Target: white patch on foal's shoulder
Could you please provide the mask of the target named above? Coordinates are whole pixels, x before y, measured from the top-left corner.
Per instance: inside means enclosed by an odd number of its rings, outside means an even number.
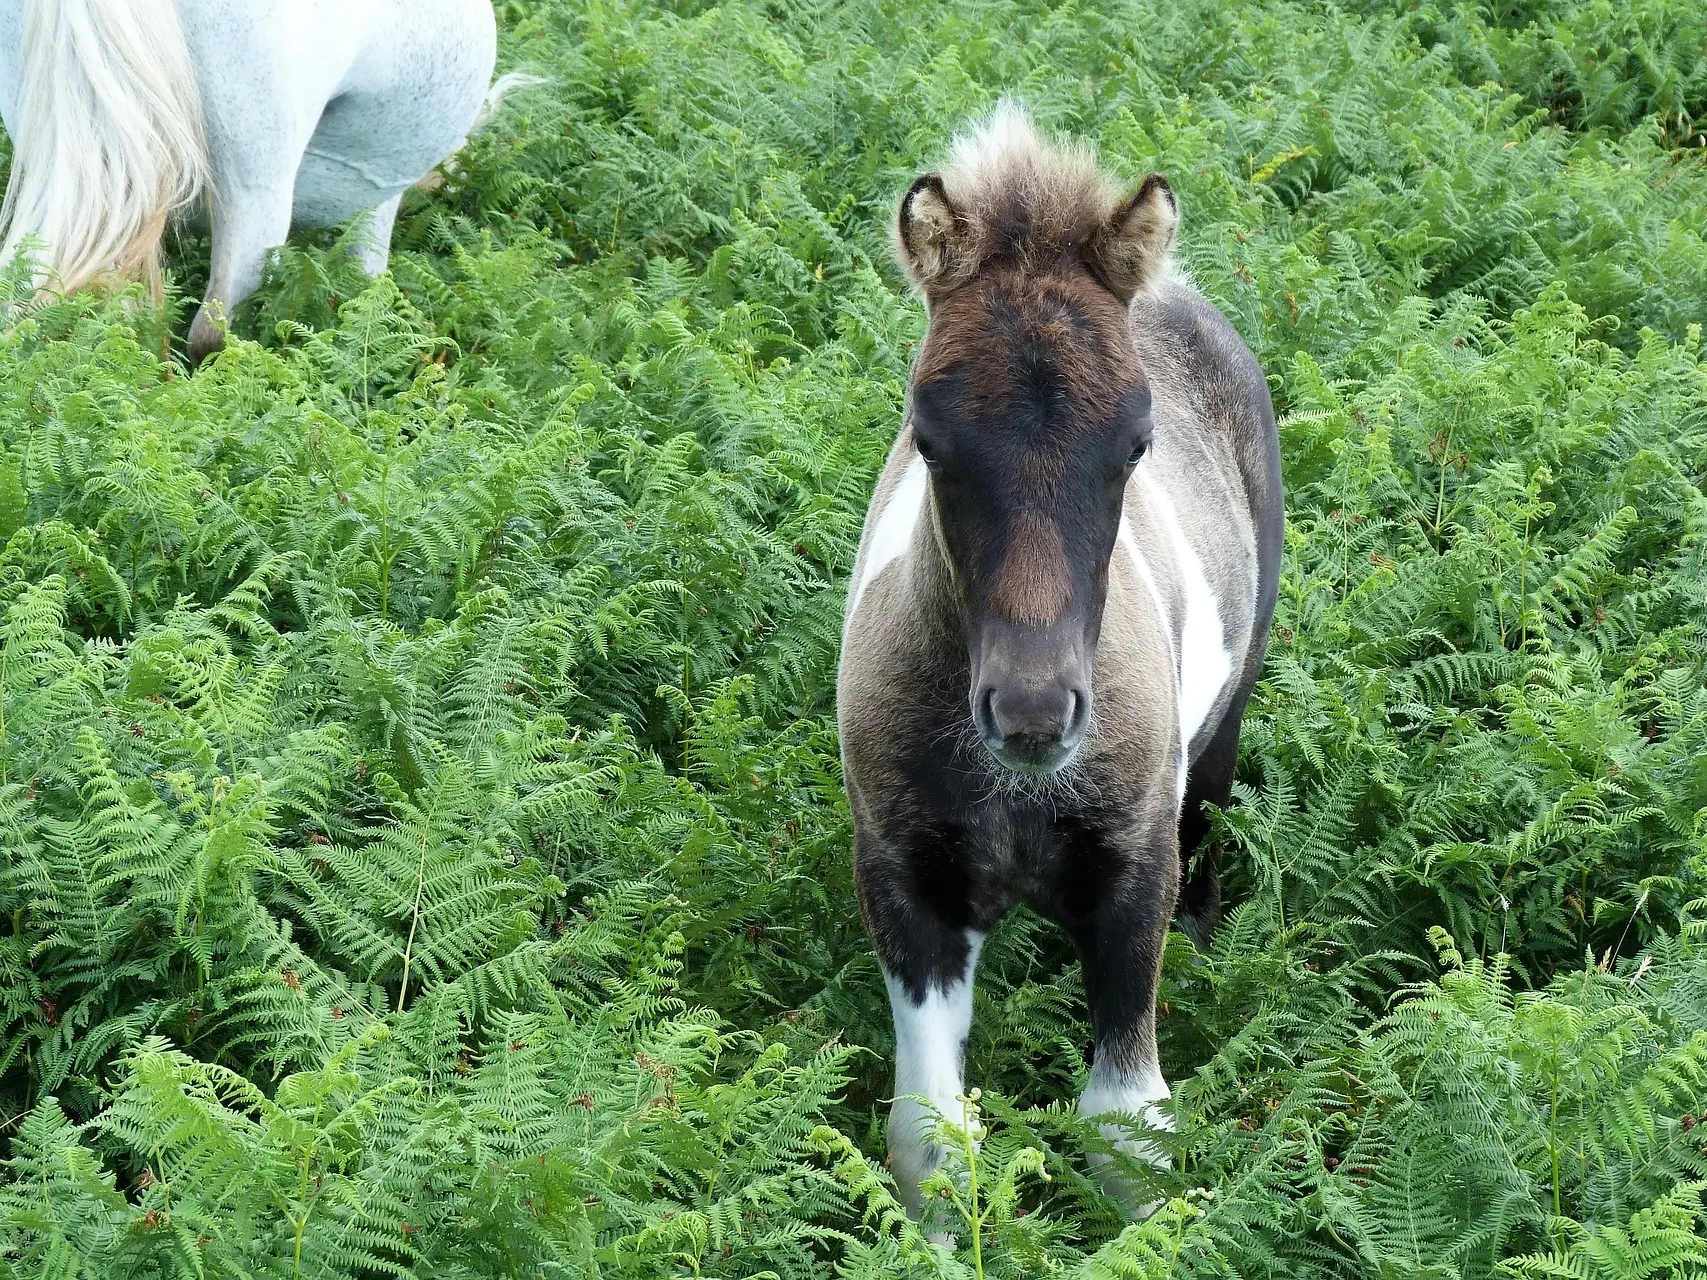
[[[887,565],[904,555],[911,543],[926,497],[928,473],[924,458],[914,455],[877,518],[847,615],[852,618],[866,589]]]
[[[1139,547],[1128,518],[1123,514],[1121,519],[1119,541],[1127,550],[1151,598],[1169,648],[1170,665],[1175,673],[1176,706],[1180,695],[1179,675],[1181,664],[1169,613],[1153,574]],[[1178,758],[1175,784],[1176,806],[1182,804],[1189,770],[1188,739],[1182,733]]]
[[[1202,728],[1232,672],[1231,657],[1226,647],[1219,606],[1200,557],[1181,526],[1170,498],[1141,470],[1138,476],[1172,545],[1185,600],[1185,619],[1181,629],[1179,714],[1182,750],[1189,752],[1189,745]]]
[[[896,1072],[894,1098],[889,1125],[890,1169],[905,1198],[916,1201],[917,1186],[935,1170],[943,1151],[934,1139],[938,1116],[959,1124],[963,1119],[963,1067],[965,1046],[971,1025],[975,968],[985,935],[968,930],[969,953],[963,977],[945,987],[928,986],[923,1001],[914,1001],[899,978],[885,974],[896,1034]]]

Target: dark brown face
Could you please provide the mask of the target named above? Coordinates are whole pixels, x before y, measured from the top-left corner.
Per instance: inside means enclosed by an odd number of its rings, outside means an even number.
[[[961,602],[971,669],[970,703],[975,726],[997,762],[1016,771],[1048,773],[1067,765],[1085,738],[1092,712],[1092,668],[1106,596],[1108,566],[1120,522],[1124,488],[1152,437],[1151,397],[1127,332],[1125,304],[1081,266],[1040,277],[990,272],[933,301],[930,328],[911,387],[911,424],[916,445],[929,467],[939,535]]]

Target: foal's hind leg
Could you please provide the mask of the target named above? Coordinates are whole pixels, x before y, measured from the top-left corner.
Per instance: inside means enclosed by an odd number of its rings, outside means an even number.
[[[1225,807],[1229,800],[1237,759],[1244,698],[1243,692],[1234,699],[1209,743],[1190,769],[1180,817],[1178,834],[1181,887],[1175,915],[1180,927],[1200,950],[1207,950],[1219,920],[1220,892],[1217,850],[1203,846],[1211,824],[1205,805]]]
[[[1177,848],[1171,813],[1123,833],[1075,832],[1063,852],[1062,891],[1058,908],[1079,950],[1095,1034],[1093,1066],[1077,1110],[1084,1116],[1131,1116],[1153,1128],[1172,1129],[1172,1119],[1157,1106],[1170,1100],[1169,1088],[1160,1071],[1155,1044],[1155,1003],[1165,937],[1178,880]],[[1154,1210],[1109,1156],[1097,1156],[1091,1162],[1106,1189],[1131,1212],[1142,1215]],[[1168,1157],[1113,1117],[1100,1128],[1123,1154],[1164,1167]]]

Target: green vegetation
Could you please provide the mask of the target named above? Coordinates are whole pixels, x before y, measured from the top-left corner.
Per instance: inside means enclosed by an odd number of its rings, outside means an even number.
[[[1410,9],[1398,4],[881,0],[652,7],[635,0],[506,0],[504,59],[554,77],[514,101],[444,190],[405,209],[392,277],[365,289],[329,238],[287,250],[230,351],[191,378],[160,361],[164,332],[148,310],[87,296],[41,310],[0,341],[0,1275],[22,1277],[1282,1276],[1631,1278],[1706,1274],[1707,1043],[1707,363],[1707,17],[1679,0]],[[842,588],[922,319],[885,255],[890,201],[965,120],[1008,91],[1054,128],[1087,135],[1127,174],[1165,169],[1182,197],[1186,265],[1260,354],[1283,414],[1289,550],[1268,671],[1248,714],[1238,804],[1223,817],[1230,915],[1210,954],[1172,938],[1159,1036],[1181,1126],[1152,1219],[1127,1226],[1085,1172],[1099,1138],[1072,1118],[1088,1038],[1077,971],[1056,932],[1022,913],[986,949],[969,1070],[989,1133],[943,1184],[967,1219],[950,1254],[904,1221],[880,1169],[889,1030],[881,983],[854,908],[831,705]],[[184,244],[178,278],[193,288],[202,248]]]

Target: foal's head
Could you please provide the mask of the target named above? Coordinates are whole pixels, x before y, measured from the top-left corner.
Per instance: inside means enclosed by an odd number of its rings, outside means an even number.
[[[1086,735],[1092,712],[1092,671],[1125,486],[1151,440],[1151,392],[1127,326],[1127,305],[1164,276],[1177,222],[1176,202],[1165,179],[1154,173],[1128,194],[1116,187],[1087,152],[1043,144],[1021,110],[1003,106],[981,131],[957,142],[950,167],[918,178],[900,202],[895,232],[899,257],[927,304],[930,326],[914,368],[910,390],[912,438],[929,469],[937,536],[959,600],[970,658],[972,720],[995,759],[1015,771],[1052,772],[1070,761]]]

